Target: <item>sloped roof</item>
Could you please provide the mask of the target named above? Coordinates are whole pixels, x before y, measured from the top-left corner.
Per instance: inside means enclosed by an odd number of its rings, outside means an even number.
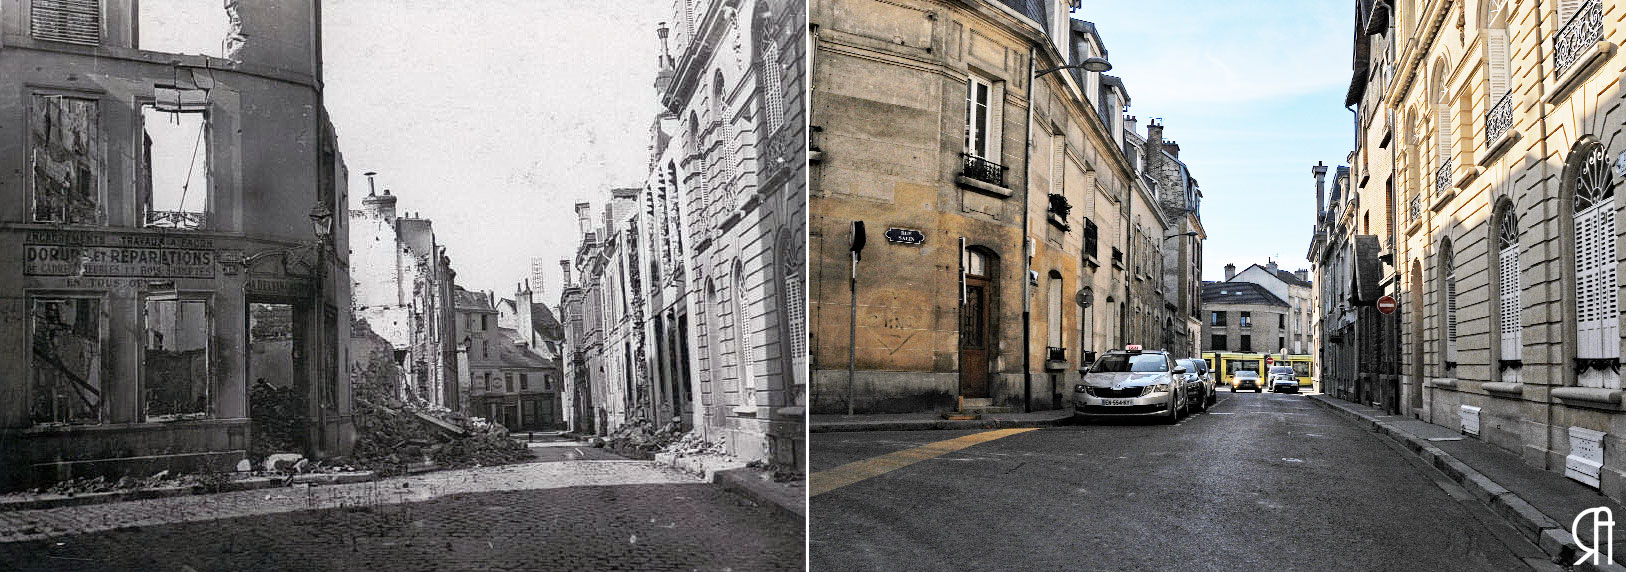
[[[454,302],[454,309],[459,310],[482,311],[492,311],[496,310],[490,304],[484,293],[469,291],[460,286],[455,286],[453,294]]]
[[[1291,285],[1305,287],[1307,288],[1312,286],[1311,282],[1305,280],[1301,280],[1297,275],[1290,271],[1284,270],[1278,270],[1277,273],[1278,278]]]
[[[504,338],[505,343],[497,343],[498,354],[497,359],[502,367],[519,368],[549,368],[556,367],[556,364],[524,346],[520,345],[522,339],[516,330],[505,328],[498,328],[497,332]]]
[[[1044,29],[1048,29],[1049,25],[1043,0],[999,0],[1005,5],[1037,22]]]
[[[546,304],[538,303],[533,303],[531,317],[533,330],[543,333],[544,337],[562,339],[564,334],[562,323],[555,317],[552,310]]]
[[[1232,305],[1272,305],[1286,307],[1291,307],[1288,303],[1276,296],[1260,285],[1247,282],[1218,282],[1214,283],[1204,283],[1202,291],[1202,304],[1207,305],[1213,304]]]

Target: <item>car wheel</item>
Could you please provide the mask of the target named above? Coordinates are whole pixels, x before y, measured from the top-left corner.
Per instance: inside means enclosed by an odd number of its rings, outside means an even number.
[[[1211,405],[1212,398],[1212,394],[1205,390],[1199,401],[1197,406],[1199,411],[1206,412],[1208,411]]]
[[[1167,424],[1175,424],[1179,420],[1181,406],[1179,398],[1179,393],[1177,389],[1174,393],[1171,393],[1171,403],[1169,408],[1169,414],[1164,421]]]

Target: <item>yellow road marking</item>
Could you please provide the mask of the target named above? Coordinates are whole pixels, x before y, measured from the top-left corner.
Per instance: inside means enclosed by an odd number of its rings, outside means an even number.
[[[937,442],[850,463],[810,475],[810,497],[815,496],[926,460],[957,451],[982,443],[1034,430],[1034,428],[1013,428],[988,431]]]

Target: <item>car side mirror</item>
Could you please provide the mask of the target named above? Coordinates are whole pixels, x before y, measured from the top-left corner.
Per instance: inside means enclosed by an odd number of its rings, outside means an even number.
[[[1172,370],[1172,374],[1184,374],[1188,371],[1183,367],[1177,367]]]

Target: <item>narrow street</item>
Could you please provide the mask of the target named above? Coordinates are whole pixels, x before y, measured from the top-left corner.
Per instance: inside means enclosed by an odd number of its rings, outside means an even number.
[[[1223,392],[1218,406],[1169,426],[1131,419],[1022,431],[920,461],[822,493],[822,484],[853,470],[851,463],[985,431],[822,433],[813,435],[811,562],[815,570],[924,570],[1018,568],[1030,570],[1529,570],[1523,559],[1545,556],[1460,487],[1391,444],[1299,396]]]
[[[392,570],[800,570],[803,564],[802,521],[685,474],[644,461],[632,461],[569,440],[531,444],[537,461],[515,465],[438,472],[351,485],[284,488],[42,510],[0,513],[0,570],[180,571],[281,569],[322,570],[387,569]]]

